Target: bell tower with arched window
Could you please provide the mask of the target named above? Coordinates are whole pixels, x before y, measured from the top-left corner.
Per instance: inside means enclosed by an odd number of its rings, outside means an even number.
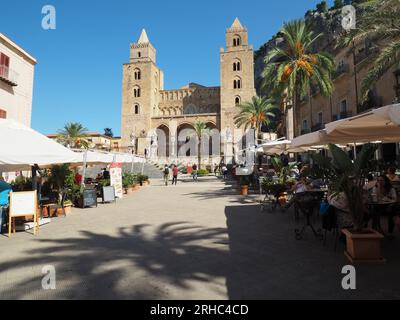
[[[256,95],[254,79],[254,54],[253,49],[248,42],[248,31],[242,25],[237,17],[233,24],[226,32],[226,49],[221,49],[220,54],[221,84],[221,132],[229,131],[234,134],[236,128],[234,124],[234,117],[238,114],[239,110],[237,106],[241,103],[251,101],[252,97]],[[222,146],[226,154],[226,146]],[[232,139],[238,139],[234,135]]]
[[[156,50],[150,42],[145,30],[142,30],[140,37],[136,43],[131,44],[130,49],[130,62],[123,65],[123,85],[122,108],[122,125],[121,129],[122,137],[122,148],[126,151],[132,147],[131,135],[139,139],[136,147],[139,154],[144,154],[147,147],[146,137],[151,129],[151,120],[158,105],[159,101],[159,91],[163,89],[163,74],[156,64]]]

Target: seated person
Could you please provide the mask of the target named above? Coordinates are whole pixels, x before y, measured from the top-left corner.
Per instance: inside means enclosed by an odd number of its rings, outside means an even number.
[[[396,168],[392,167],[390,167],[387,171],[387,175],[386,175],[391,182],[400,182],[400,180],[399,176],[396,175]]]
[[[12,193],[12,189],[11,185],[5,182],[3,177],[1,175],[0,178],[0,234],[2,233],[3,229],[3,225],[6,224],[7,220],[7,212],[9,204],[9,195],[11,191]]]
[[[397,201],[397,192],[392,186],[391,182],[387,176],[378,177],[376,186],[373,188],[372,193],[374,200],[381,201]],[[392,233],[393,234],[395,226],[394,217],[395,219],[395,204],[391,205],[383,206],[380,210],[379,214],[388,216],[388,229],[389,237],[393,237]]]
[[[367,177],[368,183],[362,188],[366,191],[371,192],[374,187],[376,186],[377,182],[374,178],[372,174],[369,174]]]
[[[390,180],[387,176],[379,176],[377,180],[376,186],[372,189],[372,194],[376,196],[378,201],[384,200],[393,200],[393,201],[397,200],[397,195],[396,191],[393,187]]]
[[[347,198],[345,194],[344,193],[340,193],[338,194],[332,194],[328,195],[327,200],[330,206],[334,207],[336,210],[336,215],[337,223],[339,230],[346,228],[352,227],[354,223],[353,218],[349,211],[349,207]]]
[[[292,190],[293,190],[294,193],[303,193],[309,190],[309,184],[307,183],[307,179],[305,177],[301,177],[299,181],[294,185]]]
[[[325,182],[321,179],[316,179],[312,181],[310,185],[312,189],[321,189],[325,184]]]

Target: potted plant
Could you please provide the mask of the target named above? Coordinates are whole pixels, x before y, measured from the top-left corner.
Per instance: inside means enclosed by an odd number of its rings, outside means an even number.
[[[131,194],[135,189],[137,183],[137,179],[136,175],[129,173],[125,173],[123,176],[122,180],[122,184],[124,189],[125,194]]]
[[[141,174],[140,173],[137,177],[137,181],[139,182],[140,186],[146,185],[148,181],[149,177],[148,179],[148,176]]]
[[[240,179],[240,185],[241,195],[245,195],[244,196],[248,195],[248,191],[250,183],[250,177],[248,176],[241,176]]]
[[[75,183],[74,182],[74,174],[69,168],[69,164],[63,164],[61,165],[54,165],[51,167],[49,181],[50,184],[57,193],[57,198],[56,200],[59,205],[63,204],[63,207],[66,213],[71,213],[72,201],[66,198],[72,198]],[[57,215],[62,214],[62,209],[57,210]],[[64,198],[63,200],[63,195],[65,192]]]
[[[384,236],[374,230],[369,228],[365,228],[365,210],[364,201],[365,197],[363,187],[366,179],[371,169],[371,162],[376,148],[370,144],[364,145],[356,160],[353,162],[346,152],[335,145],[330,144],[329,149],[332,155],[332,160],[319,155],[314,155],[313,158],[317,165],[315,171],[323,176],[329,184],[330,191],[333,195],[343,194],[347,199],[349,212],[353,219],[353,228],[341,230],[346,237],[346,247],[345,256],[353,263],[381,263],[385,260],[381,257],[380,243]]]

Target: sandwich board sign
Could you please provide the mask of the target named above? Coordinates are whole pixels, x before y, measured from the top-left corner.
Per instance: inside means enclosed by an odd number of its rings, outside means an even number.
[[[110,166],[110,185],[114,187],[115,191],[115,196],[120,199],[123,197],[122,175],[122,163],[112,163]]]
[[[108,202],[115,202],[116,200],[115,190],[114,186],[106,186],[102,188],[102,199],[103,203]]]
[[[18,217],[33,216],[34,218],[34,232],[35,236],[39,226],[38,222],[37,207],[37,191],[31,191],[29,192],[10,192],[9,219],[9,226],[8,235],[10,238],[11,234],[12,219]]]

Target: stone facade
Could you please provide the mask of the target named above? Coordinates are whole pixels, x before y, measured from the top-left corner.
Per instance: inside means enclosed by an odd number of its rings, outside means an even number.
[[[182,144],[180,133],[185,129],[193,129],[197,121],[205,122],[210,130],[222,132],[228,130],[234,134],[234,117],[238,112],[236,105],[242,102],[249,101],[255,95],[254,80],[254,57],[253,48],[248,45],[248,32],[241,24],[237,18],[231,27],[226,32],[226,49],[220,49],[221,87],[206,87],[195,83],[191,83],[179,89],[173,90],[164,90],[164,79],[163,72],[156,66],[156,51],[150,42],[144,29],[138,41],[131,45],[130,63],[123,65],[122,129],[122,148],[136,153],[154,158],[160,158],[161,154],[158,143],[161,133],[165,133],[167,147],[166,156],[170,161],[180,157],[181,162],[188,162],[193,160],[193,152],[188,152],[182,155],[179,150]],[[210,150],[208,162],[213,161],[220,161],[222,153],[227,154],[231,152],[219,152]],[[222,143],[222,150],[233,147]]]

